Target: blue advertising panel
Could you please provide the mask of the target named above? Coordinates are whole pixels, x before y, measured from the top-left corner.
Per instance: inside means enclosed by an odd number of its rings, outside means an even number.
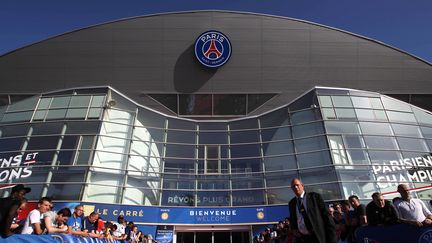
[[[173,226],[159,226],[157,227],[156,236],[156,241],[159,243],[171,243],[173,242],[174,228]]]
[[[98,212],[103,220],[116,221],[119,215],[123,215],[127,221],[132,221],[138,223],[143,223],[164,225],[183,224],[207,225],[222,224],[250,224],[276,222],[289,216],[288,205],[278,206],[246,207],[219,207],[215,208],[201,207],[156,207],[146,206],[124,205],[113,204],[87,203],[83,202],[85,215],[87,215],[94,211]],[[55,211],[65,207],[74,208],[78,203],[55,203]]]

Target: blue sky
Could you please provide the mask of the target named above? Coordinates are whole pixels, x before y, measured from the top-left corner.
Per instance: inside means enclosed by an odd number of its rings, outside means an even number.
[[[432,0],[426,0],[295,0],[211,0],[115,0],[1,0],[0,5],[0,55],[32,43],[37,42],[56,35],[92,25],[129,17],[158,13],[177,11],[216,9],[262,13],[297,18],[334,27],[375,39],[415,55],[427,61],[432,62]]]

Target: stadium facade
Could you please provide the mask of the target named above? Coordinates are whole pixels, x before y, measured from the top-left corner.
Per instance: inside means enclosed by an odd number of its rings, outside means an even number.
[[[328,203],[341,200],[353,194],[368,202],[373,192],[380,191],[392,197],[398,183],[408,183],[415,191],[414,196],[426,200],[431,199],[432,165],[431,149],[432,145],[432,65],[403,51],[374,40],[322,25],[289,18],[249,13],[218,11],[195,11],[153,15],[126,19],[94,26],[60,35],[0,56],[0,182],[2,195],[6,196],[11,185],[23,183],[33,188],[28,199],[35,200],[43,196],[52,196],[59,205],[85,204],[88,210],[98,210],[104,219],[114,220],[120,213],[142,226],[157,227],[160,235],[180,240],[200,242],[250,242],[251,232],[266,224],[273,223],[288,216],[287,202],[293,197],[290,187],[291,178],[300,177],[308,190],[321,193]]]

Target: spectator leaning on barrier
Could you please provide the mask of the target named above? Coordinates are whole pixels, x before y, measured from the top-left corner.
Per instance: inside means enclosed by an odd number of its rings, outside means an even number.
[[[68,228],[68,233],[71,234],[81,236],[88,236],[88,233],[82,231],[82,219],[84,211],[84,209],[83,205],[77,205],[72,215],[68,220],[67,222]]]
[[[413,224],[419,227],[424,226],[428,226],[432,225],[432,214],[426,206],[423,201],[419,199],[415,199],[411,198],[407,185],[401,184],[397,187],[397,191],[401,194],[401,199],[397,201],[395,205],[399,213],[401,223]]]
[[[117,228],[114,232],[113,230],[113,235],[115,238],[116,239],[121,241],[122,243],[126,239],[125,228],[126,228],[124,216],[123,215],[119,215],[117,221],[117,223],[113,223],[116,225]]]
[[[376,192],[372,194],[373,201],[368,204],[366,208],[367,219],[370,226],[389,225],[398,223],[398,216],[397,212],[395,208],[388,200],[384,200],[384,196],[380,193]]]
[[[56,213],[53,211],[49,211],[43,214],[43,224],[46,230],[46,233],[50,234],[51,233],[66,233],[68,229],[66,223],[71,216],[71,212],[69,208],[63,208]]]
[[[39,200],[38,204],[38,208],[34,209],[35,210],[30,211],[26,218],[21,234],[35,234],[39,235],[43,233],[41,218],[42,214],[50,210],[51,203],[51,199],[46,197],[44,197]]]

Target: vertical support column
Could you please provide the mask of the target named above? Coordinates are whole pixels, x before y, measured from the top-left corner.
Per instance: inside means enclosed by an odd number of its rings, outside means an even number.
[[[264,156],[263,145],[261,127],[261,123],[259,118],[257,118],[259,134],[260,150],[261,160],[261,164],[263,179],[264,190],[265,194],[264,196],[265,204],[268,205],[268,198],[267,193],[268,195],[267,188],[266,177],[266,173],[264,161]]]
[[[120,189],[120,194],[116,200],[117,202],[122,203],[123,203],[124,196],[128,179],[128,169],[129,161],[131,157],[130,154],[133,141],[133,138],[135,129],[135,125],[138,113],[138,108],[136,108],[135,111],[134,116],[130,124],[128,124],[129,128],[128,129],[128,136],[126,139],[130,140],[126,143],[128,147],[125,150],[126,153],[127,151],[125,164],[122,169],[124,174],[124,178],[121,190]]]
[[[58,143],[56,147],[56,150],[53,156],[53,158],[51,162],[51,166],[49,171],[44,185],[43,186],[41,194],[41,197],[45,197],[47,194],[48,190],[52,177],[53,173],[56,169],[58,156],[59,155],[63,140],[64,140],[64,136],[66,132],[67,126],[66,122],[65,124],[64,122],[61,132],[60,137]]]
[[[232,170],[231,161],[232,163],[231,156],[231,150],[230,133],[230,127],[228,123],[227,126],[227,138],[228,148],[227,152],[228,162],[228,173],[230,178],[229,183],[229,197],[230,199],[229,206],[233,206],[232,186]]]

